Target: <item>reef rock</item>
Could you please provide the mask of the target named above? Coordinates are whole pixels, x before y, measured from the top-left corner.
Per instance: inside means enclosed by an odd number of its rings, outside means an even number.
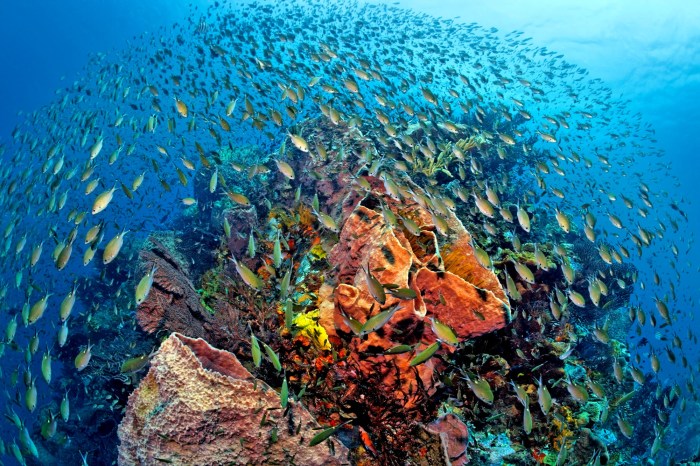
[[[149,270],[153,266],[157,267],[151,289],[146,299],[139,306],[136,313],[137,320],[142,328],[147,332],[152,333],[159,330],[176,331],[181,332],[193,337],[206,337],[206,332],[203,326],[206,312],[200,303],[199,297],[194,287],[188,277],[186,266],[180,263],[169,253],[167,248],[155,238],[150,236],[149,240],[154,246],[149,249],[143,249],[140,253],[140,259],[145,265],[144,270]]]
[[[429,312],[439,321],[451,327],[459,338],[467,338],[481,335],[503,327],[509,319],[509,306],[496,298],[491,293],[475,286],[449,271],[441,272],[432,271],[426,268],[422,268],[417,271],[414,282],[416,287],[421,290],[423,301],[432,303]]]
[[[602,439],[590,429],[586,428],[581,428],[569,460],[576,464],[584,464],[590,461],[591,458],[598,458],[597,463],[601,465],[608,465],[610,457],[607,447]]]
[[[260,380],[256,380],[239,362],[233,354],[213,348],[203,340],[190,338],[174,333],[164,342],[152,360],[149,372],[129,398],[125,416],[119,427],[119,465],[181,464],[236,465],[291,464],[318,465],[334,465],[346,462],[348,450],[336,440],[331,438],[334,448],[329,450],[327,442],[309,448],[308,443],[317,432],[318,425],[306,409],[291,399],[287,410],[281,409],[279,394]]]
[[[222,224],[224,218],[228,221],[231,228],[231,233],[226,241],[229,252],[235,257],[240,257],[244,255],[247,249],[250,234],[252,230],[259,227],[257,208],[253,205],[249,206],[235,206],[223,212],[222,217]]]
[[[469,456],[467,455],[468,437],[468,427],[454,414],[446,414],[430,424],[426,426],[426,430],[431,433],[436,434],[440,437],[444,455],[447,460],[447,464],[454,466],[459,466],[469,464]]]

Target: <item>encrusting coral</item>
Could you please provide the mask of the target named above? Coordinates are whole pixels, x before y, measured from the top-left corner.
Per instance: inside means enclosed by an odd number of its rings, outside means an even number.
[[[507,298],[493,272],[479,265],[469,244],[470,236],[453,213],[446,215],[449,231],[444,239],[438,239],[429,212],[415,201],[405,200],[400,204],[386,193],[381,179],[366,177],[373,190],[363,198],[349,194],[343,207],[346,212],[349,201],[357,203],[343,224],[339,240],[328,257],[337,272],[337,285],[332,296],[335,302],[334,329],[326,329],[330,333],[338,330],[347,335],[353,335],[346,322],[347,316],[362,323],[385,310],[398,306],[390,320],[378,331],[369,333],[364,339],[353,338],[349,357],[355,359],[362,372],[387,374],[383,384],[394,391],[401,398],[408,398],[418,385],[417,377],[429,393],[434,392],[433,370],[440,365],[440,358],[435,358],[413,369],[408,365],[415,353],[389,355],[381,353],[399,344],[417,345],[417,352],[435,342],[436,338],[431,329],[431,318],[452,327],[459,339],[471,338],[504,327],[510,318]],[[401,299],[388,293],[384,304],[377,304],[368,287],[367,270],[381,283],[413,290],[415,299]],[[440,242],[462,252],[461,274],[479,285],[473,284],[443,268],[440,255]],[[389,209],[399,218],[410,215],[421,229],[418,238],[402,227],[389,225],[382,214],[372,206]],[[414,185],[413,190],[420,192],[420,188]]]

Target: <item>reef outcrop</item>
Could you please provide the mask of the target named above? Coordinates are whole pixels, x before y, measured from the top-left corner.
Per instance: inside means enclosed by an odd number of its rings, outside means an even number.
[[[552,245],[539,246],[549,268],[538,268],[531,243],[516,247],[494,233],[479,240],[479,224],[467,192],[457,191],[461,204],[448,193],[462,188],[431,181],[423,171],[390,171],[382,165],[381,147],[344,123],[333,125],[321,119],[307,122],[297,130],[318,151],[286,150],[283,159],[296,173],[293,183],[278,170],[266,170],[260,181],[271,191],[268,199],[235,204],[210,200],[210,217],[223,224],[221,240],[204,274],[191,273],[176,259],[178,246],[169,248],[152,239],[153,247],[140,252],[144,270],[158,266],[151,293],[138,309],[138,320],[147,332],[174,331],[209,342],[176,335],[165,342],[150,371],[131,400],[121,429],[123,462],[191,461],[198,444],[207,444],[202,453],[211,464],[229,460],[229,454],[248,465],[287,461],[292,454],[296,464],[336,464],[349,455],[336,436],[349,448],[353,464],[391,464],[398,457],[417,464],[464,464],[483,461],[485,454],[468,446],[467,420],[474,432],[505,433],[504,439],[526,444],[533,438],[525,429],[512,386],[533,394],[537,390],[530,375],[535,368],[555,399],[567,399],[566,387],[552,383],[568,374],[580,380],[584,371],[560,357],[573,348],[582,355],[586,347],[574,333],[572,310],[564,312],[566,296],[555,287],[561,276],[551,259]],[[577,404],[559,408],[563,420],[549,436],[551,444],[570,449],[577,458],[602,449],[592,430],[574,445],[572,430],[591,426]],[[332,433],[334,449],[307,448],[316,424],[309,410],[322,425],[331,427],[347,421],[348,427]],[[281,387],[283,373],[290,393],[299,393],[309,411],[293,401],[283,412],[275,387]],[[495,271],[505,272],[517,262],[536,276],[530,281],[517,270],[506,281],[517,315]],[[535,432],[549,432],[537,410],[530,408]],[[516,455],[541,458],[553,452],[522,448]],[[597,379],[607,368],[592,364]],[[265,344],[261,360],[253,341]],[[258,380],[237,362],[241,359]],[[232,258],[246,268],[234,268]]]
[[[446,414],[425,427],[427,431],[439,436],[443,449],[443,453],[448,463],[452,466],[460,466],[469,464],[469,456],[467,455],[468,433],[468,428],[460,418],[454,414]]]
[[[185,264],[178,260],[169,248],[152,235],[148,240],[152,247],[142,249],[139,254],[143,271],[149,270],[153,266],[157,267],[151,289],[146,299],[136,309],[136,318],[142,329],[149,333],[164,332],[177,332],[192,338],[202,338],[217,347],[222,347],[230,350],[237,347],[235,337],[238,333],[239,310],[234,304],[221,298],[221,293],[216,289],[220,287],[221,276],[216,275],[218,269],[211,269],[203,279],[202,289],[196,289],[190,278],[190,273]],[[208,307],[206,298],[213,298],[212,307]]]
[[[137,320],[142,328],[147,332],[151,333],[161,330],[180,332],[193,337],[205,337],[207,333],[203,326],[206,312],[201,304],[195,289],[188,277],[189,273],[185,265],[176,260],[170,253],[165,245],[152,236],[148,241],[152,244],[151,248],[143,249],[139,255],[147,270],[153,266],[157,267],[151,289],[146,299],[139,306],[136,314]]]
[[[119,465],[177,464],[240,465],[288,464],[293,460],[295,464],[316,465],[340,465],[348,455],[348,450],[334,438],[310,448],[309,442],[317,433],[318,424],[304,407],[290,398],[287,410],[281,408],[280,395],[261,380],[256,380],[239,362],[233,354],[214,348],[202,339],[192,339],[174,332],[162,345],[153,358],[149,372],[130,397],[124,418],[119,427]],[[333,442],[333,448],[329,449],[326,442]]]

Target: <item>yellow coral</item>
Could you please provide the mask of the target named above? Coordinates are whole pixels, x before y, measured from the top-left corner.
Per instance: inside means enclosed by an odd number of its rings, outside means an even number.
[[[268,221],[275,219],[278,223],[283,225],[287,228],[290,228],[295,225],[296,221],[283,207],[275,206],[269,212],[268,217]]]
[[[319,309],[316,309],[309,312],[297,315],[292,322],[297,330],[298,328],[298,334],[308,337],[318,349],[327,350],[331,349],[327,334],[324,328],[318,323],[320,315]]]
[[[476,137],[471,136],[467,139],[461,139],[457,141],[457,142],[453,144],[464,152],[466,152],[477,147],[481,143],[485,142],[485,138],[484,140],[482,136],[479,140],[480,135]]]
[[[300,204],[298,208],[298,222],[303,229],[312,228],[316,219],[316,217],[311,210],[303,204]]]
[[[322,244],[318,243],[309,250],[309,255],[311,256],[312,260],[316,261],[324,259],[327,255],[327,253],[324,249]]]
[[[552,447],[558,451],[566,440],[574,436],[574,432],[569,428],[569,424],[575,425],[576,420],[573,415],[572,411],[568,406],[562,405],[560,409],[560,414],[562,414],[566,422],[561,422],[556,416],[552,420],[552,425],[560,432],[556,435],[554,431],[550,432],[550,437],[552,440]]]

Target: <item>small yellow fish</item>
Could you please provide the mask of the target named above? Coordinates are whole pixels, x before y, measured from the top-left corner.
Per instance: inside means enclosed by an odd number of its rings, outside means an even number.
[[[595,243],[596,239],[596,234],[593,228],[588,225],[584,225],[584,231],[585,235],[589,241]]]
[[[548,263],[547,259],[544,253],[539,249],[537,244],[535,244],[535,248],[534,255],[537,265],[537,267],[543,270],[547,271],[549,270]]]
[[[294,146],[299,150],[303,152],[308,153],[309,149],[307,141],[300,135],[296,135],[291,133],[287,133],[290,138]]]
[[[62,248],[57,257],[55,263],[56,266],[59,271],[65,268],[72,254],[73,245],[73,241],[70,241]]]
[[[504,271],[506,277],[506,281],[507,289],[509,295],[513,300],[518,301],[522,300],[522,296],[517,287],[514,281],[508,272]]]
[[[91,194],[96,188],[99,184],[100,178],[96,178],[96,179],[91,180],[87,185],[84,192],[86,196],[87,195]]]
[[[622,367],[619,361],[620,360],[615,359],[613,363],[613,373],[617,382],[620,384],[624,381],[624,375]]]
[[[466,380],[468,385],[474,394],[482,401],[490,405],[493,404],[494,396],[488,381],[484,379],[479,379],[473,382],[467,375]]]
[[[642,371],[636,367],[630,365],[630,374],[631,374],[634,381],[640,385],[643,385],[645,381],[645,377],[643,371]]]
[[[506,144],[511,145],[515,145],[516,143],[514,139],[510,136],[502,133],[498,133],[499,138]]]
[[[231,191],[227,191],[226,194],[230,200],[238,204],[246,206],[250,205],[250,202],[248,198],[244,195],[243,194]]]
[[[32,324],[39,320],[43,315],[47,307],[48,303],[48,299],[52,294],[47,294],[42,298],[32,305],[31,309],[29,311],[29,316],[28,320],[29,324]]]
[[[608,216],[610,221],[613,226],[620,229],[624,227],[623,226],[621,220],[615,215],[611,213],[610,212]]]
[[[59,346],[59,347],[63,347],[66,344],[68,336],[68,331],[67,320],[63,322],[57,333],[57,342]]]
[[[231,236],[231,227],[230,223],[226,217],[224,217],[223,224],[224,231],[226,238],[230,238]]]
[[[100,136],[90,149],[90,158],[91,160],[97,157],[100,152],[101,152],[103,145],[104,139]]]
[[[338,226],[334,219],[330,216],[322,212],[315,212],[316,215],[320,223],[326,228],[332,231],[337,233],[339,230]]]
[[[115,259],[123,245],[123,239],[125,234],[129,232],[129,230],[123,230],[109,241],[105,247],[103,254],[103,264],[107,264],[111,262]]]
[[[579,293],[573,290],[569,290],[568,289],[567,294],[569,298],[573,304],[579,307],[585,307],[585,298]]]
[[[275,269],[279,269],[281,265],[282,261],[282,256],[280,235],[278,230],[278,234],[273,245],[273,265]],[[250,243],[252,243],[252,247],[249,243],[249,249],[252,250],[252,254],[249,255],[252,257],[255,255],[255,248],[254,237],[251,230]]]
[[[67,390],[64,395],[60,404],[60,411],[61,417],[64,422],[68,422],[70,413],[70,407]]]
[[[149,293],[153,283],[154,275],[157,270],[157,266],[153,265],[151,269],[139,282],[135,290],[135,300],[136,306],[140,305],[147,297]]]
[[[570,395],[576,400],[582,403],[586,403],[588,401],[589,397],[588,393],[584,386],[575,384],[569,380],[566,383],[567,389]]]
[[[493,205],[486,199],[482,198],[475,194],[473,194],[475,201],[476,206],[482,214],[489,218],[493,218],[495,213]]]
[[[97,237],[103,225],[103,221],[99,223],[90,228],[86,234],[84,244],[88,244],[93,242]]]
[[[97,249],[92,247],[88,247],[85,252],[83,256],[83,265],[86,266],[91,262],[97,250]]]
[[[378,330],[384,326],[393,316],[395,312],[401,308],[398,304],[392,307],[375,315],[370,318],[362,325],[357,335],[362,336],[367,335]]]
[[[519,262],[513,262],[514,268],[515,266],[516,271],[522,280],[530,284],[535,284],[535,278],[533,273],[527,265],[520,264]]]
[[[43,248],[43,241],[42,241],[33,248],[30,259],[30,266],[33,267],[37,264],[41,256],[41,255]]]
[[[188,109],[185,103],[177,98],[176,96],[175,98],[176,108],[178,113],[185,119],[188,115]]]
[[[180,157],[181,160],[183,165],[189,170],[193,171],[196,169],[193,163],[189,160],[184,158],[185,157]]]
[[[134,374],[145,368],[149,361],[152,354],[145,354],[143,355],[127,359],[122,364],[119,371],[123,374]]]
[[[409,366],[413,367],[414,366],[421,364],[426,361],[430,359],[437,351],[440,347],[440,341],[436,341],[430,345],[423,350],[419,353],[409,362]]]
[[[375,300],[381,305],[385,304],[386,300],[386,294],[383,286],[372,274],[369,269],[368,265],[362,270],[365,272],[367,289]]]
[[[618,426],[620,431],[626,438],[631,439],[633,434],[633,427],[629,422],[622,418],[623,417],[618,416],[617,421]]]
[[[526,232],[530,232],[531,225],[530,218],[526,210],[522,208],[522,207],[518,205],[517,210],[517,217],[520,225]]]
[[[563,262],[561,266],[562,272],[568,285],[574,284],[573,283],[575,279],[575,271],[571,265],[567,262]]]
[[[52,368],[51,366],[52,360],[49,349],[44,354],[42,358],[41,367],[42,376],[47,384],[51,384],[52,374]]]
[[[273,365],[273,366],[279,373],[282,369],[281,362],[278,355],[275,352],[271,347],[266,344],[267,343],[262,342],[263,346],[268,357]]]
[[[569,233],[571,228],[570,221],[567,215],[557,209],[555,209],[555,215],[558,223],[560,227],[565,233]]]
[[[226,115],[226,116],[230,117],[234,111],[238,98],[231,100],[227,106],[225,111]]]
[[[136,177],[132,183],[132,191],[137,191],[143,181],[145,176],[145,172],[142,173]]]
[[[588,381],[588,385],[591,390],[595,396],[601,399],[605,399],[605,391],[602,385],[599,383],[589,379]]]
[[[538,380],[538,387],[537,391],[538,395],[538,403],[540,406],[542,413],[546,416],[550,410],[552,406],[552,399],[550,394],[546,386],[543,382],[541,375]]]
[[[28,387],[27,387],[25,395],[25,404],[27,409],[31,412],[35,410],[37,403],[37,388],[33,379]]]
[[[74,361],[74,366],[79,372],[83,370],[87,367],[92,356],[91,351],[92,345],[88,343],[88,346],[80,351],[76,357]]]
[[[260,367],[262,359],[261,350],[257,338],[251,332],[251,342],[252,358],[255,366]]]
[[[284,176],[290,180],[294,180],[295,178],[295,174],[293,168],[287,162],[279,160],[276,160],[276,163],[279,170]]]
[[[108,206],[112,199],[114,193],[116,189],[116,183],[112,188],[98,195],[93,204],[92,209],[92,214],[95,215],[104,210]]]
[[[557,143],[557,141],[556,137],[552,135],[547,133],[543,133],[538,131],[538,133],[543,140],[547,142],[553,143]]]
[[[59,317],[61,322],[67,320],[71,313],[75,303],[76,297],[77,286],[76,284],[70,292],[69,292],[61,303],[59,310]]]
[[[247,284],[252,288],[256,290],[260,290],[264,284],[263,280],[246,266],[238,261],[232,257],[232,260],[236,269],[243,281]]]
[[[459,340],[453,329],[447,325],[438,321],[437,319],[431,318],[431,328],[433,332],[439,340],[443,342],[453,346],[459,344]]]
[[[529,406],[526,405],[524,409],[523,416],[523,429],[528,436],[531,432],[533,427],[533,419],[531,413],[529,409]]]
[[[210,193],[214,193],[216,190],[218,182],[218,167],[215,167],[215,169],[210,178],[209,185],[209,189]]]

